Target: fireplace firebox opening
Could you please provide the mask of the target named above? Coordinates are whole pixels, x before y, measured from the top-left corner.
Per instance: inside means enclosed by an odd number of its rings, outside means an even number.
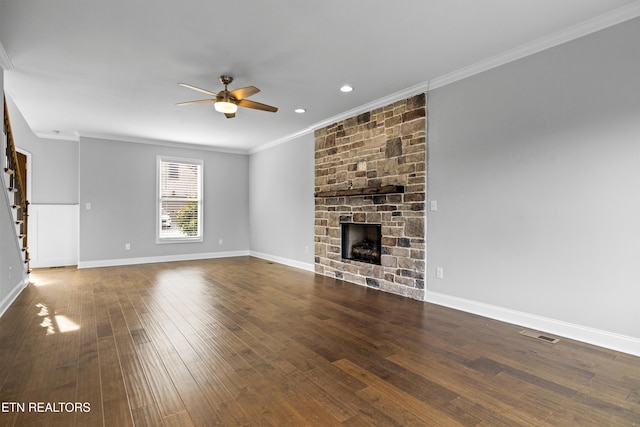
[[[381,224],[355,223],[342,223],[341,235],[342,259],[352,260],[380,265],[381,263]]]

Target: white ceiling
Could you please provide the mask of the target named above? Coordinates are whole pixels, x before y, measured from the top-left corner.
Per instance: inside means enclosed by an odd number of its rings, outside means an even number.
[[[201,144],[226,150],[248,152],[273,144],[384,101],[407,96],[456,79],[607,26],[640,15],[640,1],[625,0],[333,0],[312,1],[289,0],[243,0],[222,2],[207,0],[0,0],[0,63],[5,67],[5,88],[35,133],[42,137],[77,139],[78,135],[137,141],[149,140]],[[177,107],[173,104],[207,97],[176,84],[184,82],[217,92],[223,88],[217,78],[223,73],[235,77],[230,89],[254,84],[262,90],[250,99],[279,107],[277,114],[240,108],[235,119],[228,119],[213,110],[212,103]],[[338,90],[346,82],[356,89],[348,95]],[[308,109],[302,116],[293,112],[297,106]]]

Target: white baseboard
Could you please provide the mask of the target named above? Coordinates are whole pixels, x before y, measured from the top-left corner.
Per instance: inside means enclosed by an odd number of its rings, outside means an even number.
[[[250,251],[249,255],[254,257],[263,259],[285,265],[305,270],[312,272],[315,272],[314,264],[311,264],[289,259],[271,255],[258,252],[254,251]]]
[[[30,264],[30,268],[40,268],[59,267],[74,266],[78,264],[77,259],[73,258],[62,258],[58,259],[50,259],[43,261],[31,259]]]
[[[26,287],[29,283],[29,278],[26,274],[15,286],[11,291],[0,303],[0,317],[2,317],[6,311],[20,294]]]
[[[251,256],[279,263],[285,265],[309,271],[314,273],[314,264],[305,263],[298,261],[253,251],[243,251],[217,252],[211,253],[203,253],[179,255],[174,255],[151,257],[129,258],[89,261],[82,261],[78,262],[78,269],[129,265],[181,261],[232,257],[243,256]]]
[[[78,262],[78,269],[116,266],[133,265],[138,264],[159,263],[177,261],[185,261],[207,259],[222,258],[244,256],[249,256],[250,254],[248,250],[243,251],[231,251],[225,252],[203,253],[176,255],[134,258],[113,259],[109,260],[85,261]]]
[[[431,303],[467,312],[521,326],[583,342],[633,355],[640,356],[640,338],[632,337],[544,317],[456,297],[434,292],[427,291],[425,295],[425,301]]]

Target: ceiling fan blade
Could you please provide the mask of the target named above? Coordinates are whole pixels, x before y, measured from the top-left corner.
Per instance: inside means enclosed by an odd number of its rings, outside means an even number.
[[[184,83],[177,83],[181,86],[194,90],[216,97],[217,95],[218,94],[207,90],[196,87],[195,86]]]
[[[237,102],[237,105],[248,108],[254,109],[271,112],[277,112],[278,110],[277,108],[272,106],[253,101],[248,100],[244,99],[242,99]]]
[[[260,92],[260,91],[261,90],[254,86],[246,86],[248,87],[239,88],[234,90],[230,92],[230,96],[231,96],[236,99],[239,100],[246,98]]]
[[[224,114],[227,119],[234,118],[236,114],[237,113],[226,113]]]
[[[213,99],[203,99],[205,100],[200,100],[184,102],[177,103],[174,105],[178,106],[181,106],[194,104],[207,103],[213,103],[217,100]]]

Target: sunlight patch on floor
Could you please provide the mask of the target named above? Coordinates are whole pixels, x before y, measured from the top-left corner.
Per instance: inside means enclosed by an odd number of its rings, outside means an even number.
[[[62,333],[79,330],[81,326],[64,315],[51,315],[47,306],[41,303],[35,305],[39,309],[38,316],[43,317],[43,321],[39,325],[47,330],[47,335],[51,335],[57,332]]]
[[[50,285],[52,282],[48,281],[40,276],[32,272],[29,277],[29,283],[34,286],[39,287]]]

